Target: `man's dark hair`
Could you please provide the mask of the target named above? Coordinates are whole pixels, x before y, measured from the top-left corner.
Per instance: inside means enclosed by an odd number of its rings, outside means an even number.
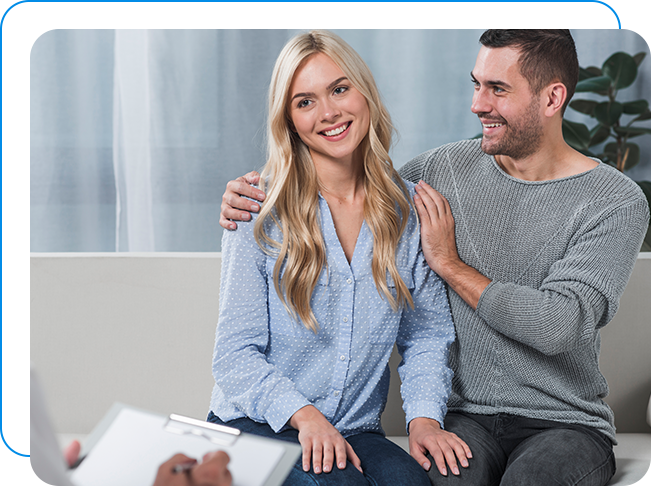
[[[579,67],[575,44],[569,30],[564,29],[552,30],[502,30],[492,29],[484,32],[479,41],[484,46],[490,48],[510,47],[520,51],[519,61],[521,74],[528,82],[533,93],[537,95],[547,86],[553,82],[562,82],[567,89],[567,98],[562,108],[563,114],[574,93],[579,76]]]

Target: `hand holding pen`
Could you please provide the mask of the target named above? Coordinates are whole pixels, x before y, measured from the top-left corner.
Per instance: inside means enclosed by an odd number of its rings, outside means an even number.
[[[188,457],[183,454],[177,454],[160,466],[153,486],[230,486],[232,483],[232,477],[228,470],[227,465],[230,460],[227,454],[221,450],[217,452],[210,452],[203,457],[203,461],[199,463],[194,459]]]
[[[227,466],[230,460],[227,454],[222,451],[206,453],[201,463],[182,454],[177,454],[160,466],[153,486],[231,486],[232,478]],[[77,463],[81,447],[79,441],[74,441],[64,450],[64,457],[71,468]]]

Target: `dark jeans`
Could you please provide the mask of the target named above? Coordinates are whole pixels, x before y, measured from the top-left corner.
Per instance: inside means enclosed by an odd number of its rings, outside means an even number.
[[[464,485],[485,486],[541,486],[564,485],[599,486],[607,484],[616,471],[612,441],[600,432],[589,427],[501,414],[488,416],[449,412],[445,419],[445,430],[452,431],[468,444],[473,455],[468,468],[460,467],[460,476],[454,476],[449,471],[447,477],[442,476],[434,466],[429,473],[431,483],[436,486]]]
[[[364,474],[360,473],[349,461],[342,471],[334,465],[332,471],[328,473],[315,474],[312,469],[308,472],[304,472],[302,468],[302,458],[299,458],[285,482],[285,486],[321,485],[328,486],[368,485],[405,486],[430,486],[427,474],[417,462],[401,448],[378,433],[365,432],[350,436],[346,439],[360,459]],[[269,425],[255,422],[247,418],[237,419],[224,423],[210,411],[207,421],[236,428],[247,433],[288,441],[298,444],[298,431],[294,429],[286,430],[276,434]]]

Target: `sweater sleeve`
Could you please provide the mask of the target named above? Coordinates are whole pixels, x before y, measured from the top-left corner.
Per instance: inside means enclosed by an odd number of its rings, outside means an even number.
[[[437,149],[435,149],[419,155],[414,158],[401,167],[398,171],[399,175],[404,179],[415,184],[416,184],[423,179],[423,174],[428,161],[432,155]]]
[[[554,263],[538,289],[506,282],[492,281],[483,292],[477,307],[478,314],[491,327],[510,338],[529,346],[547,355],[554,355],[572,350],[592,342],[596,330],[606,325],[612,318],[617,310],[620,298],[631,274],[649,221],[649,214],[646,201],[639,200],[617,209],[593,225],[591,229],[575,237],[562,259]]]

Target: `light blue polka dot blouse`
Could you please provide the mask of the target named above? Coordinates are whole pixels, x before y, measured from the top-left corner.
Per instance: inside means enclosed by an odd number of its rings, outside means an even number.
[[[224,421],[245,417],[268,424],[277,432],[284,428],[294,412],[311,403],[346,437],[363,431],[381,431],[380,417],[386,402],[389,383],[388,361],[395,342],[403,359],[399,368],[407,423],[415,417],[429,417],[443,423],[452,375],[448,362],[448,350],[455,337],[444,283],[427,265],[421,250],[418,223],[413,210],[397,250],[396,259],[400,274],[412,293],[415,308],[394,312],[375,286],[371,268],[373,236],[365,223],[361,227],[351,264],[346,258],[337,236],[327,202],[320,196],[321,227],[325,239],[328,267],[322,272],[310,304],[320,326],[316,334],[290,318],[275,291],[272,277],[275,258],[265,255],[253,238],[253,220],[239,224],[237,232],[224,232],[222,244],[222,263],[219,322],[217,328],[212,368],[215,380],[210,409]],[[270,235],[279,240],[277,229],[269,225]],[[413,198],[413,184],[407,183]]]

